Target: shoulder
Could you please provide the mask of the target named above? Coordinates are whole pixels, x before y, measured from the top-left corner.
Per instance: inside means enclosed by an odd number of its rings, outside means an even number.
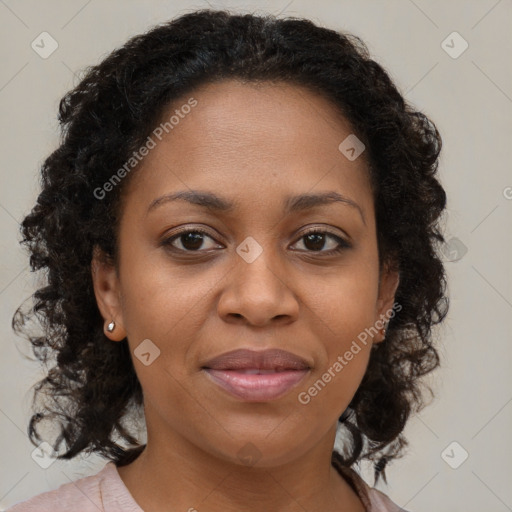
[[[51,510],[54,512],[58,512],[70,509],[74,507],[85,512],[93,511],[104,510],[102,502],[100,489],[103,485],[108,484],[110,473],[110,467],[108,462],[101,471],[94,475],[82,478],[73,482],[67,483],[62,485],[56,489],[39,494],[19,503],[9,508],[7,512],[29,512],[39,510]]]
[[[75,509],[84,512],[96,512],[100,511],[109,512],[127,511],[132,512],[141,512],[141,509],[137,506],[121,479],[113,462],[108,462],[101,471],[94,475],[82,478],[73,482],[64,484],[54,490],[42,493],[26,500],[18,503],[9,508],[6,512],[32,512],[46,510],[54,512],[62,512]]]

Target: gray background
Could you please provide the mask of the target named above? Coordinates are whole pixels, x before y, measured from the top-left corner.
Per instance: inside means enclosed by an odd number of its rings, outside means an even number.
[[[512,511],[511,469],[512,379],[511,375],[512,303],[511,242],[512,194],[511,153],[512,73],[510,68],[512,5],[511,0],[453,1],[397,0],[393,1],[285,0],[252,2],[211,0],[212,7],[307,17],[322,25],[355,33],[366,41],[375,59],[385,66],[407,99],[435,120],[445,143],[439,172],[448,194],[446,265],[450,281],[451,310],[444,326],[440,329],[442,365],[429,379],[438,397],[407,425],[406,434],[410,442],[409,453],[389,468],[388,486],[379,485],[395,502],[413,512],[450,511]],[[42,374],[38,366],[22,359],[28,346],[10,330],[14,309],[33,292],[38,281],[28,270],[28,258],[18,244],[18,222],[30,211],[38,193],[38,167],[59,142],[56,117],[59,98],[77,82],[75,74],[88,65],[95,64],[131,36],[186,11],[209,6],[207,1],[58,1],[0,0],[0,97],[1,115],[0,262],[1,397],[0,410],[0,509],[41,492],[100,470],[105,461],[99,457],[79,458],[71,462],[57,461],[44,470],[30,456],[35,447],[27,440],[26,427],[30,413],[30,387]],[[30,45],[45,30],[59,43],[56,52],[43,60]],[[470,46],[455,59],[463,41],[449,35],[456,30]],[[464,450],[470,455],[462,464]]]

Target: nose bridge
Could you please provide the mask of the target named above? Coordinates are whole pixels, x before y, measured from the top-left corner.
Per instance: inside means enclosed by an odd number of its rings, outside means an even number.
[[[229,316],[244,317],[248,321],[255,324],[264,324],[273,318],[282,316],[295,317],[298,311],[298,305],[293,290],[289,287],[285,272],[285,266],[280,264],[280,259],[276,253],[277,248],[268,243],[264,248],[255,238],[247,237],[236,249],[236,257],[235,264],[228,278],[228,285],[224,291],[219,303],[219,313],[225,317]]]
[[[278,293],[283,285],[282,281],[283,277],[279,276],[280,269],[274,248],[266,247],[265,249],[252,239],[245,241],[237,247],[237,253],[243,261],[237,261],[238,275],[246,289],[255,287],[263,292],[269,293]]]

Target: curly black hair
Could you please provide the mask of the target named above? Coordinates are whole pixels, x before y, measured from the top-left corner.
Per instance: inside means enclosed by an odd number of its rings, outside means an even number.
[[[31,271],[45,270],[45,285],[32,294],[33,303],[29,312],[19,305],[12,319],[13,330],[25,334],[37,359],[47,367],[47,376],[35,384],[28,434],[35,446],[41,442],[37,424],[46,419],[59,425],[59,435],[53,446],[56,453],[64,440],[66,451],[57,458],[70,459],[81,453],[97,453],[121,466],[132,462],[144,448],[123,422],[143,406],[143,396],[126,340],[121,343],[108,342],[93,290],[90,264],[95,246],[101,248],[110,262],[118,263],[118,232],[123,193],[131,175],[101,199],[95,194],[146,140],[168,105],[200,85],[233,78],[241,81],[297,84],[323,96],[350,122],[354,132],[365,145],[374,198],[380,265],[386,263],[399,271],[400,281],[394,298],[402,309],[390,319],[385,341],[373,346],[365,377],[338,424],[347,434],[343,456],[335,451],[332,455],[348,467],[366,458],[374,463],[376,483],[389,460],[401,456],[407,443],[402,432],[410,415],[424,407],[423,390],[430,389],[420,378],[441,364],[431,328],[447,315],[446,276],[439,247],[444,241],[439,222],[446,204],[446,194],[436,175],[442,142],[435,124],[424,114],[407,103],[385,70],[371,58],[367,47],[359,37],[318,26],[309,20],[206,9],[190,12],[133,37],[98,64],[87,68],[79,84],[61,99],[58,111],[62,134],[59,146],[41,166],[41,192],[34,207],[21,223],[21,243],[29,247]],[[36,335],[29,331],[27,321],[35,315],[39,319],[44,334]]]

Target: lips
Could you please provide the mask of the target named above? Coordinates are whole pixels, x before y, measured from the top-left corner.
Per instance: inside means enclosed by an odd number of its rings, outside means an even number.
[[[273,349],[262,351],[255,351],[243,349],[229,352],[208,361],[202,367],[203,371],[207,374],[211,381],[234,397],[247,401],[265,401],[274,400],[284,395],[297,385],[309,372],[311,368],[306,360],[292,353],[278,349]]]
[[[217,370],[265,370],[272,371],[295,370],[303,370],[309,368],[308,363],[300,357],[290,352],[278,349],[272,349],[261,351],[255,351],[243,349],[228,352],[206,362],[202,367]]]

